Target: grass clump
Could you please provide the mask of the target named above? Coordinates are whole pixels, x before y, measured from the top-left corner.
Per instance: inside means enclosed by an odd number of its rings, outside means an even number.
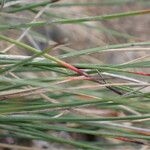
[[[149,88],[149,74],[148,70],[150,66],[149,57],[149,48],[150,42],[135,35],[131,35],[105,26],[109,21],[126,20],[138,17],[145,18],[146,15],[150,13],[150,11],[144,7],[150,4],[146,1],[139,2],[131,1],[132,5],[141,5],[143,9],[131,11],[113,12],[108,14],[87,16],[79,16],[85,11],[89,11],[94,8],[95,12],[100,7],[105,8],[117,6],[120,7],[128,5],[129,1],[121,1],[81,2],[74,2],[70,3],[58,1],[31,1],[28,3],[24,1],[7,1],[1,0],[1,9],[0,42],[1,46],[0,53],[0,141],[6,141],[0,143],[0,147],[14,148],[18,149],[29,148],[27,143],[25,147],[17,145],[17,141],[25,139],[29,141],[35,140],[60,143],[65,149],[65,145],[70,145],[76,149],[92,149],[96,150],[107,149],[133,149],[147,147],[150,139],[149,120],[150,116],[149,114],[150,106],[149,101],[150,97]],[[116,39],[111,43],[107,43],[99,44],[99,39],[90,38],[89,30],[96,36],[102,33],[107,34],[108,38]],[[91,42],[82,42],[82,33],[74,38],[72,32],[72,27],[74,32],[86,29],[88,37],[84,36]],[[68,41],[65,43],[59,41],[66,41],[58,38],[65,38],[66,31],[62,33],[61,29],[70,31],[68,38],[75,42],[79,37],[78,44],[72,43]],[[69,8],[74,8],[79,12],[78,17],[69,16],[72,12]],[[111,60],[105,60],[103,56],[108,56],[113,57],[114,53],[118,56]],[[8,138],[11,138],[15,145],[9,145]],[[63,131],[69,138],[65,139],[61,134]],[[115,63],[114,59],[119,60],[126,60],[123,62]],[[133,57],[134,53],[138,53],[138,57]],[[68,8],[68,13],[64,10]],[[65,15],[61,14],[61,9]],[[53,29],[58,29],[58,33]],[[94,46],[88,43],[96,44]],[[24,145],[21,141],[19,144]],[[16,36],[20,35],[17,39]]]

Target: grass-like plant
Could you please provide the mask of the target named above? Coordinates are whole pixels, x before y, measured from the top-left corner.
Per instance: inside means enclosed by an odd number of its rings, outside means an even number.
[[[148,147],[148,142],[150,139],[150,131],[148,128],[149,125],[150,111],[149,72],[145,72],[150,68],[149,54],[120,64],[109,64],[86,61],[82,63],[83,61],[88,59],[95,60],[94,56],[89,54],[99,53],[119,53],[142,52],[149,52],[150,41],[139,41],[109,44],[102,46],[80,50],[75,50],[71,49],[66,53],[67,44],[57,43],[50,45],[45,49],[41,51],[37,49],[36,42],[47,42],[47,37],[34,30],[34,27],[52,26],[59,25],[70,24],[84,26],[88,26],[87,22],[111,20],[115,19],[130,18],[134,16],[144,16],[150,13],[150,10],[139,10],[96,16],[72,18],[68,18],[57,14],[51,13],[48,8],[62,8],[66,9],[70,7],[99,7],[103,6],[107,7],[124,5],[132,1],[124,0],[119,0],[80,3],[74,2],[62,3],[58,1],[40,1],[27,3],[22,0],[1,0],[1,6],[0,42],[1,46],[0,53],[0,139],[5,139],[7,144],[7,138],[18,139],[39,140],[71,145],[77,148],[93,150],[126,148],[129,145],[131,149],[134,148]],[[98,32],[103,32],[130,41],[130,38],[135,39],[137,38],[128,34],[118,32],[110,28],[91,27]],[[72,133],[76,134],[97,137],[95,141],[75,139]],[[52,133],[59,133],[63,131],[67,134],[71,135],[71,139],[65,139],[61,137],[49,134]],[[28,144],[27,147],[5,144],[1,142],[0,147],[16,148],[21,149],[28,149]],[[31,41],[35,41],[35,47],[29,45],[22,39],[28,35],[32,35]],[[20,50],[31,54],[30,56],[22,55],[16,55],[10,51],[15,52],[15,46]],[[18,23],[12,19],[27,13],[35,15],[34,20],[25,16],[18,18]],[[144,6],[149,5],[148,1],[140,1],[138,2],[133,0],[132,3],[139,3]],[[57,51],[58,48],[65,52],[54,56],[51,51]],[[19,38],[15,39],[12,33],[17,34],[23,32]],[[76,58],[77,63],[71,63],[71,59]],[[10,45],[7,49],[4,45]],[[101,142],[102,138],[105,142]]]

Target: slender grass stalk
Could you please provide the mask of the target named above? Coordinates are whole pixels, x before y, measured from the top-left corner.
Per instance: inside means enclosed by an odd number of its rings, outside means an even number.
[[[150,12],[150,10],[141,10],[139,11],[127,12],[114,14],[101,16],[87,17],[83,18],[71,19],[65,19],[57,20],[49,21],[47,22],[43,21],[28,23],[17,24],[5,25],[0,25],[0,30],[16,29],[21,28],[35,27],[40,26],[55,24],[68,24],[79,23],[93,21],[108,20],[112,19],[125,17],[132,16],[142,15],[149,14]]]

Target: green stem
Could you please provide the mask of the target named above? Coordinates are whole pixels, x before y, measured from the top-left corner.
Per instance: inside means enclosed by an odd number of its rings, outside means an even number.
[[[0,25],[0,30],[5,30],[12,29],[23,28],[34,27],[46,25],[55,24],[68,24],[77,23],[86,22],[93,21],[108,20],[112,19],[125,17],[129,16],[133,16],[142,15],[148,14],[150,13],[150,9],[146,10],[143,10],[128,12],[119,13],[107,15],[99,16],[88,17],[82,18],[70,19],[66,19],[56,20],[50,21],[44,22],[46,21],[33,22],[29,23],[15,24],[10,25],[6,24],[4,25]]]

